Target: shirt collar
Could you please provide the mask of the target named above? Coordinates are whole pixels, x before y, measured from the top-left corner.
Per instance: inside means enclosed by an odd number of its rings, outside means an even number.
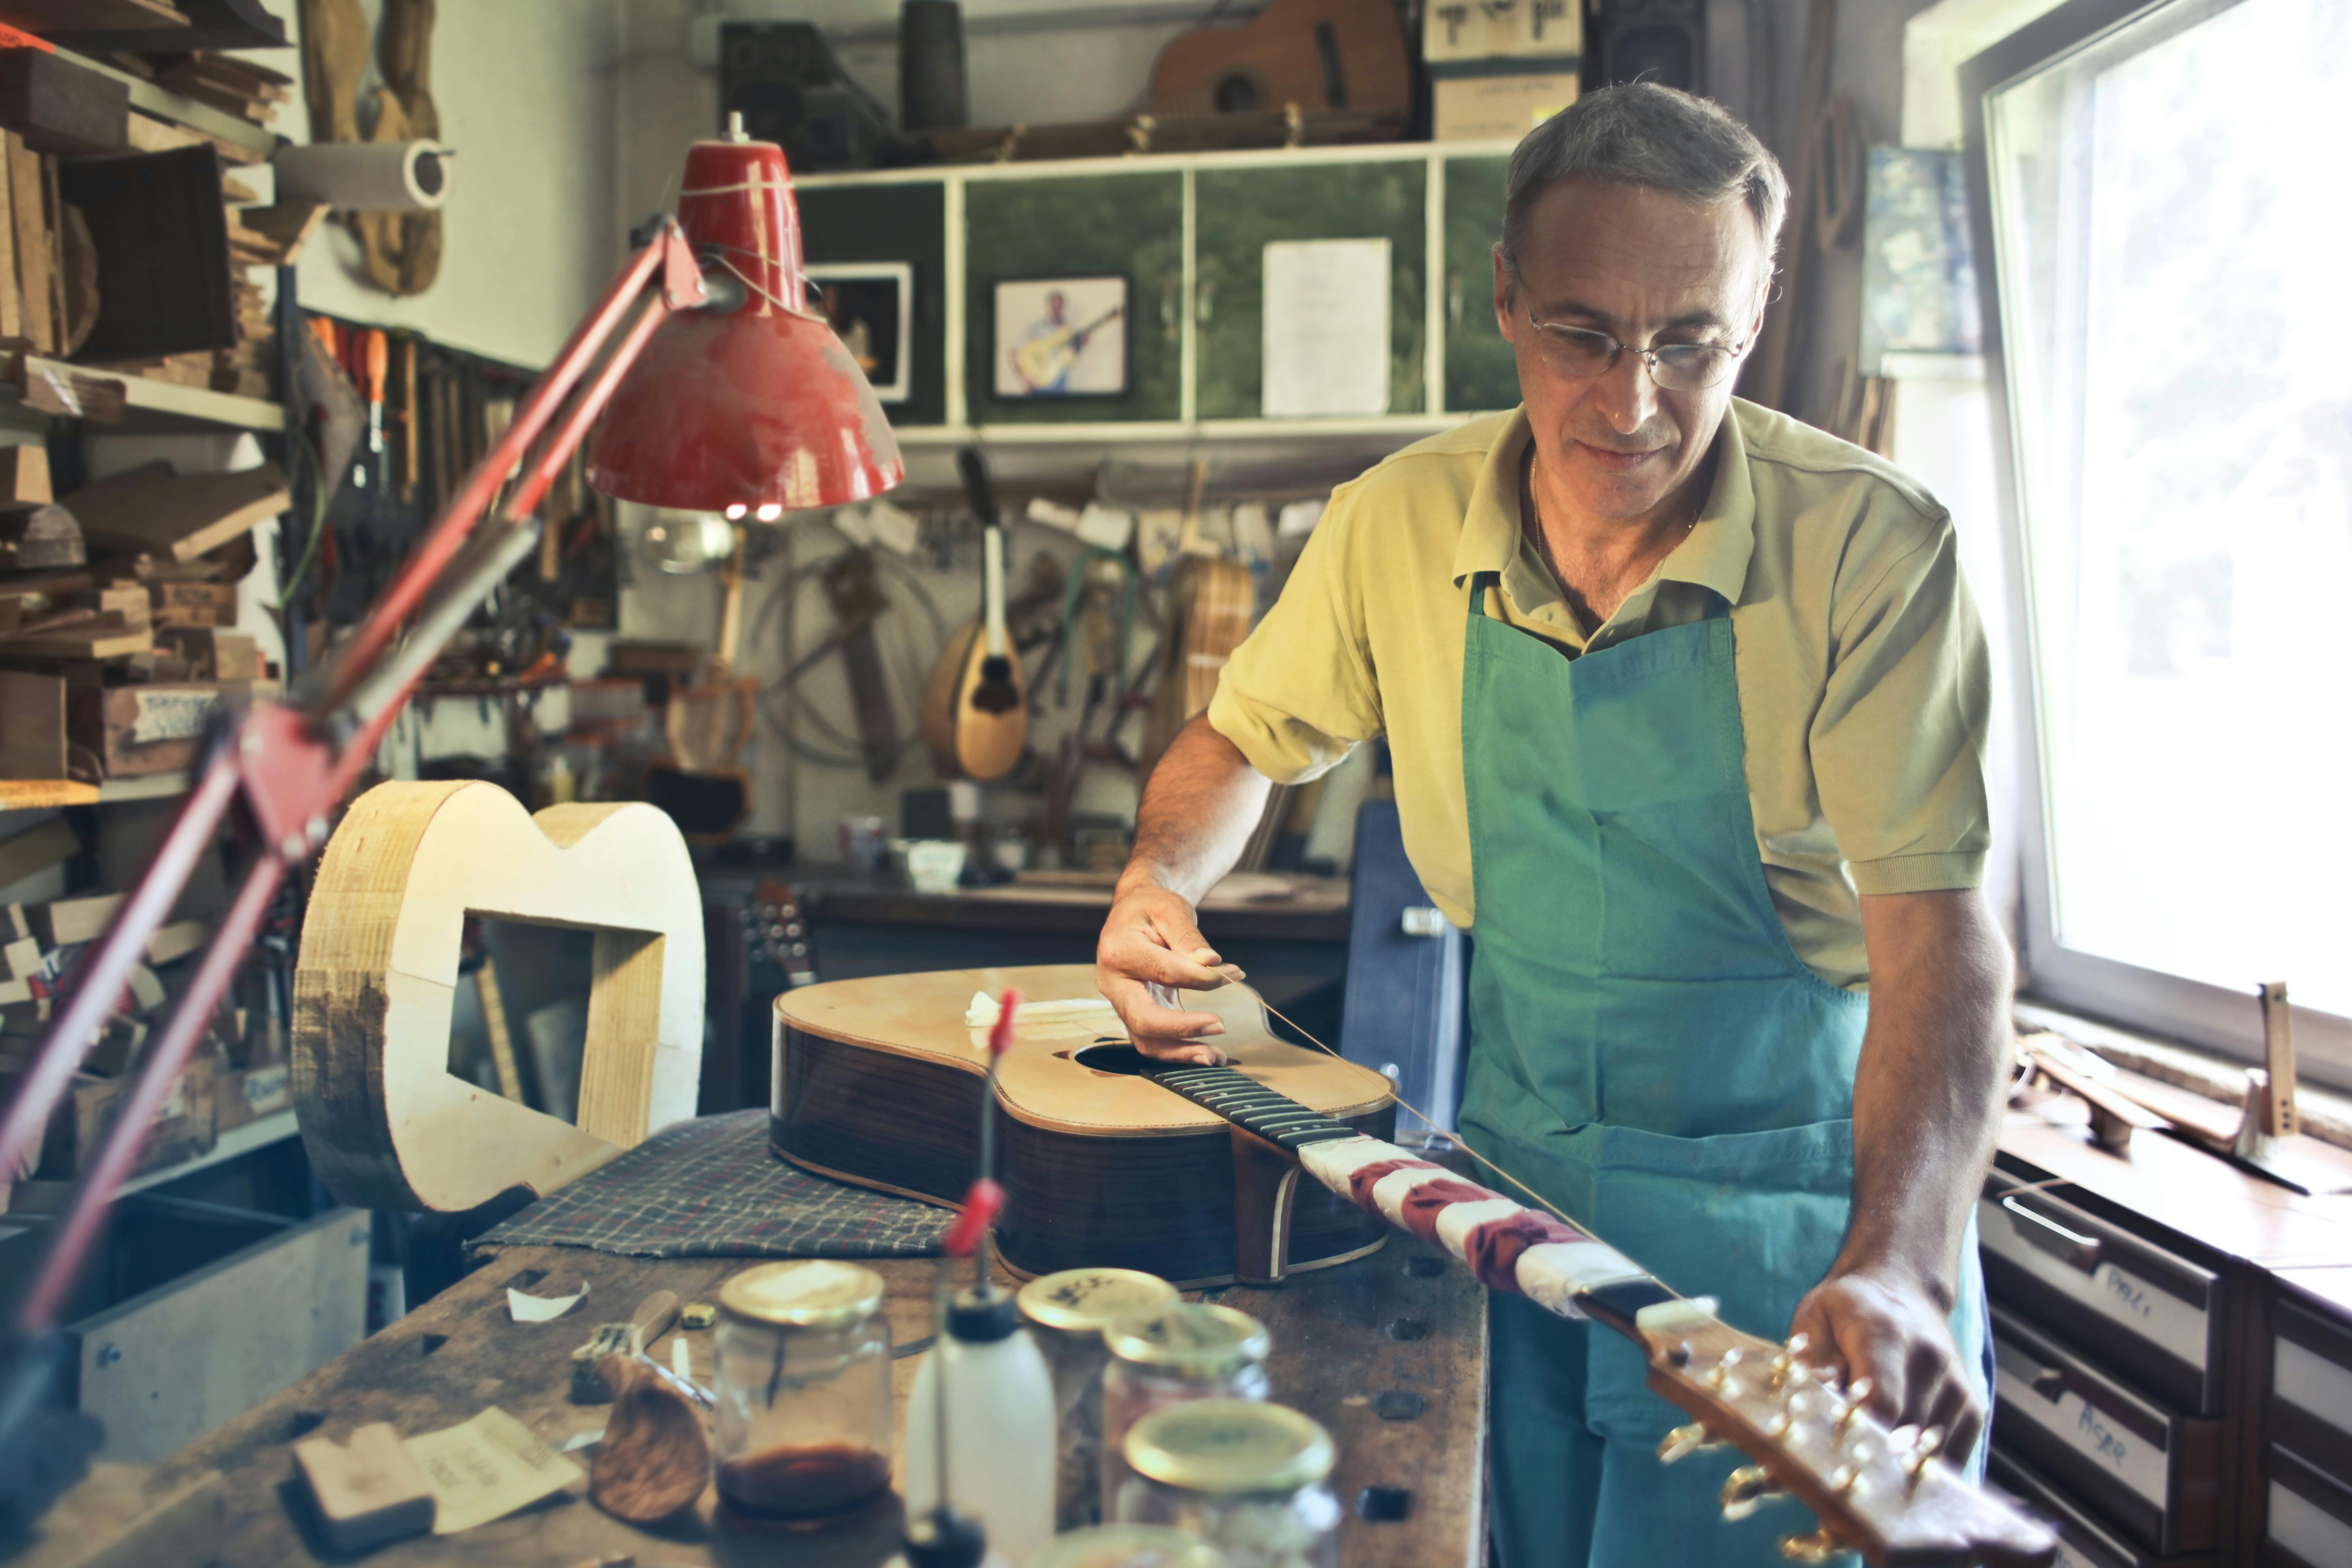
[[[1496,573],[1512,601],[1525,612],[1559,597],[1558,588],[1532,550],[1526,549],[1520,524],[1518,477],[1532,433],[1523,406],[1512,416],[1488,450],[1468,501],[1452,571],[1457,587],[1477,573]],[[1658,579],[1691,583],[1709,588],[1734,605],[1740,601],[1753,552],[1756,501],[1739,416],[1745,405],[1736,399],[1727,410],[1715,441],[1716,469],[1712,487],[1696,524],[1658,569]]]

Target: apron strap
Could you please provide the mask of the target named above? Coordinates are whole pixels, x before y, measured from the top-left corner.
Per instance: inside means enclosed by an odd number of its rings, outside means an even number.
[[[1487,592],[1496,588],[1499,581],[1499,574],[1495,572],[1480,572],[1472,574],[1470,582],[1469,610],[1472,616],[1487,618],[1485,602]]]

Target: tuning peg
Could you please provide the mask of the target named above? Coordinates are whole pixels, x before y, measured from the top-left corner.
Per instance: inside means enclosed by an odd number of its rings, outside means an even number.
[[[1801,1379],[1807,1373],[1798,1359],[1810,1345],[1809,1336],[1801,1332],[1791,1335],[1782,1350],[1770,1363],[1770,1385],[1776,1390],[1793,1375]]]
[[[1929,1465],[1941,1450],[1948,1436],[1947,1430],[1940,1426],[1927,1427],[1919,1433],[1904,1465],[1911,1486],[1916,1488],[1925,1474]]]
[[[1871,1379],[1865,1376],[1855,1379],[1847,1392],[1845,1405],[1838,1418],[1837,1430],[1842,1436],[1864,1415],[1874,1385]]]
[[[1706,1376],[1706,1382],[1711,1388],[1721,1389],[1729,1378],[1732,1372],[1744,1359],[1742,1351],[1736,1347],[1726,1351]]]
[[[1824,1528],[1820,1528],[1817,1521],[1817,1528],[1808,1534],[1785,1536],[1780,1541],[1780,1550],[1784,1559],[1802,1563],[1820,1563],[1827,1562],[1847,1549]]]
[[[1698,1450],[1721,1446],[1721,1441],[1698,1422],[1674,1428],[1661,1442],[1656,1452],[1662,1464],[1673,1464]]]
[[[1781,1494],[1783,1490],[1762,1466],[1745,1466],[1734,1470],[1725,1482],[1720,1497],[1723,1517],[1729,1522],[1746,1519],[1765,1500]]]

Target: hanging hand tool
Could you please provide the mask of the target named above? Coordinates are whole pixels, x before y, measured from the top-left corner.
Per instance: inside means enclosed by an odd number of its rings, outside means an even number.
[[[370,450],[376,459],[380,487],[389,483],[389,467],[383,434],[383,413],[388,377],[389,342],[386,333],[380,328],[369,328],[362,331],[364,388],[369,409],[370,429]]]

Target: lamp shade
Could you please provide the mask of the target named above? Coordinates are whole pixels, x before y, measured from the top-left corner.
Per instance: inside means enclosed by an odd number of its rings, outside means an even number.
[[[733,273],[746,286],[740,308],[679,310],[658,328],[610,399],[590,448],[588,479],[606,494],[654,506],[741,515],[838,505],[866,499],[895,487],[905,475],[901,454],[871,385],[825,319],[807,309],[798,216],[783,152],[774,143],[731,139],[697,142],[689,147],[677,210],[679,226],[709,273]]]

